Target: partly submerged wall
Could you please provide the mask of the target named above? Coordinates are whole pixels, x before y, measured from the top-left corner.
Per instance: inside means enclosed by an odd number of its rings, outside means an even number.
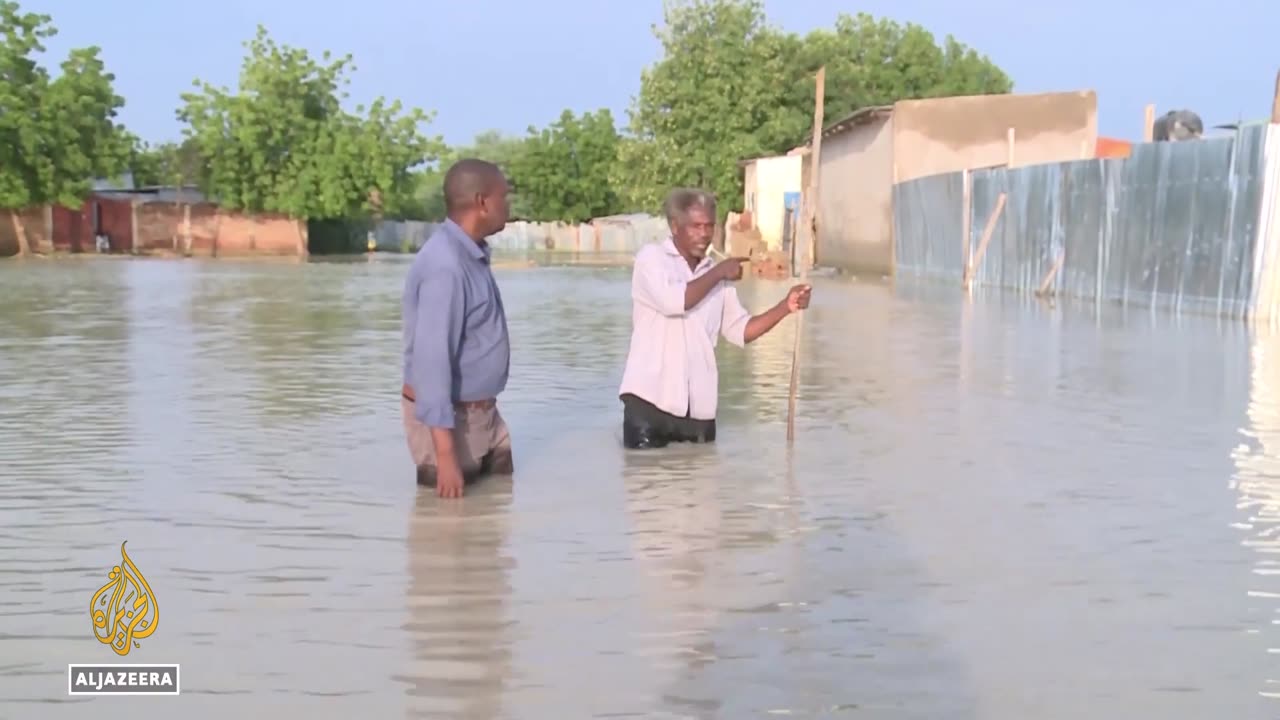
[[[1062,265],[1050,281],[1049,290],[1061,295],[1104,302],[1121,302],[1240,316],[1249,314],[1272,266],[1261,263],[1267,240],[1259,241],[1259,220],[1264,192],[1274,194],[1279,183],[1263,183],[1267,126],[1246,126],[1233,136],[1192,142],[1137,144],[1128,158],[1100,159],[971,172],[968,238],[963,237],[965,173],[934,175],[899,184],[894,188],[895,274],[962,284],[967,256],[972,264],[972,285],[1027,291],[1036,291],[1059,259]],[[983,231],[1003,192],[1007,198],[984,254],[980,250]]]
[[[552,223],[510,222],[504,230],[488,238],[489,245],[498,251],[515,252],[544,251],[590,253],[633,253],[647,243],[665,240],[670,231],[664,218],[643,215],[603,218],[579,225]],[[437,223],[417,221],[385,221],[374,230],[377,249],[384,251],[416,251],[438,227]]]

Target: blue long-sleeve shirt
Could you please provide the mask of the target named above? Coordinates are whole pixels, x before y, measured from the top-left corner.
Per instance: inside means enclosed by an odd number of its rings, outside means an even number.
[[[412,387],[415,399],[415,418],[429,427],[453,428],[455,424],[454,403],[496,398],[505,388],[509,374],[510,348],[504,306],[490,267],[490,249],[474,241],[456,223],[447,219],[419,250],[407,274],[402,301],[404,349],[403,381]]]

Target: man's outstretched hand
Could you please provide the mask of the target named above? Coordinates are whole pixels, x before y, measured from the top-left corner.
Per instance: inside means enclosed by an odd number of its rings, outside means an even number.
[[[748,262],[750,258],[738,257],[729,257],[717,264],[713,269],[719,279],[730,281],[735,281],[743,278],[743,263]]]
[[[809,307],[811,294],[811,286],[806,284],[801,284],[791,288],[786,298],[786,305],[789,312],[794,313],[798,311]]]

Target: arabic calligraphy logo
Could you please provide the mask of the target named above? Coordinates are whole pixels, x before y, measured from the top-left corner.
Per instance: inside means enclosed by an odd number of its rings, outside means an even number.
[[[101,643],[110,645],[117,655],[126,656],[133,648],[140,647],[136,640],[147,638],[153,634],[158,624],[158,605],[147,581],[125,551],[126,540],[121,547],[122,562],[108,573],[109,581],[95,592],[91,601],[91,612],[95,636]]]

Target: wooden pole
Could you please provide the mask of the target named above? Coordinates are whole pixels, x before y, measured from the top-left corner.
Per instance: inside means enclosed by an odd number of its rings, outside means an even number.
[[[1013,168],[1015,163],[1015,144],[1016,132],[1015,128],[1011,127],[1007,131],[1007,153],[1006,166],[1009,168]]]
[[[1063,265],[1065,258],[1065,247],[1058,255],[1054,263],[1043,277],[1039,287],[1035,294],[1039,297],[1043,297],[1049,294],[1049,289],[1054,279]]]
[[[1271,124],[1280,124],[1280,72],[1278,72],[1276,78],[1275,89],[1273,97],[1273,102],[1270,120]]]
[[[811,146],[809,181],[806,196],[804,219],[802,228],[805,233],[804,254],[800,262],[800,284],[807,284],[808,272],[816,242],[816,218],[820,171],[820,157],[823,123],[825,91],[825,66],[817,70],[814,117]],[[788,445],[794,440],[801,343],[804,313],[796,314],[792,362],[788,400],[787,437]]]
[[[987,221],[981,240],[968,274],[963,281],[965,291],[970,290],[973,277],[981,263],[994,232],[997,223],[1000,218],[1005,206],[1007,198],[1006,193],[1000,193],[996,205]]]
[[[1155,104],[1148,104],[1145,108],[1145,114],[1143,134],[1144,142],[1148,143],[1153,142],[1154,138]]]
[[[962,239],[962,277],[967,277],[970,271],[970,266],[972,250],[971,233],[972,209],[972,182],[971,171],[967,168],[962,170],[962,223],[961,227]]]

